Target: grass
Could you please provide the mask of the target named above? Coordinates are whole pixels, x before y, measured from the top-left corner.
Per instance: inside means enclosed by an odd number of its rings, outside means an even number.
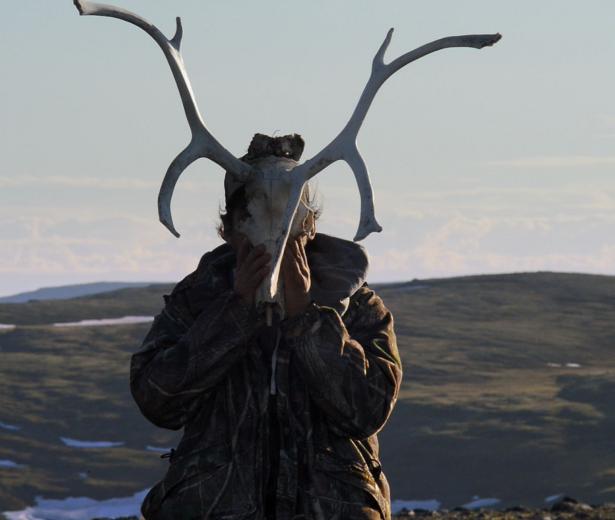
[[[594,504],[615,499],[615,277],[568,274],[538,273],[428,280],[375,287],[395,317],[400,351],[404,365],[404,380],[400,398],[391,419],[379,435],[383,466],[391,485],[393,499],[439,499],[447,509],[471,501],[473,495],[500,498],[502,507],[517,504],[542,507],[545,496],[563,493]],[[0,469],[0,511],[32,504],[35,495],[49,497],[82,496],[101,498],[128,496],[151,485],[163,475],[167,463],[144,449],[146,445],[173,446],[178,434],[153,427],[142,418],[128,390],[129,356],[140,344],[149,325],[58,329],[47,326],[51,322],[157,313],[170,286],[152,286],[63,301],[0,305],[0,322],[22,325],[0,334],[0,422],[23,426],[19,431],[0,430],[0,456],[28,466],[20,469]],[[123,447],[110,449],[76,449],[63,446],[58,437],[125,442]],[[565,367],[565,363],[579,363],[581,367]]]
[[[41,326],[21,328],[0,334],[1,355],[3,360],[0,382],[1,420],[5,423],[22,426],[20,431],[0,431],[0,459],[9,459],[28,467],[21,469],[0,469],[0,511],[30,504],[36,494],[47,497],[128,495],[153,483],[163,467],[158,454],[145,451],[145,445],[174,446],[177,433],[155,429],[141,417],[133,402],[128,389],[128,365],[131,352],[137,348],[147,330],[148,325],[130,325],[120,327],[57,329]],[[64,446],[59,437],[125,442],[124,446],[111,449],[77,449]],[[79,475],[87,471],[87,480]]]
[[[380,436],[383,465],[392,483],[393,495],[400,498],[444,498],[445,507],[467,503],[473,495],[501,498],[503,505],[522,504],[540,506],[546,496],[562,492],[595,503],[615,498],[615,409],[611,406],[615,393],[615,277],[568,274],[538,273],[420,281],[427,288],[411,290],[411,286],[380,287],[379,293],[394,313],[405,374],[400,402]],[[566,363],[580,363],[580,368],[566,367]],[[547,363],[560,363],[562,367],[549,367]]]

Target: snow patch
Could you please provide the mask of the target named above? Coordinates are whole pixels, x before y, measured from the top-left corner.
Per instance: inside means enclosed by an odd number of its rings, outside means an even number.
[[[149,451],[159,453],[165,453],[170,452],[172,448],[159,447],[150,445],[147,445],[145,448],[146,451]]]
[[[463,508],[468,509],[477,509],[485,507],[491,507],[496,505],[501,502],[500,499],[494,498],[479,498],[475,495],[472,501],[462,505]]]
[[[0,468],[8,468],[13,469],[25,467],[24,465],[20,464],[17,463],[11,460],[4,459],[0,459]]]
[[[109,448],[116,447],[124,445],[124,442],[97,441],[88,441],[73,439],[72,438],[60,437],[60,440],[67,446],[77,448]]]
[[[0,422],[0,429],[3,429],[11,431],[16,431],[21,430],[21,426],[14,425],[2,422]]]
[[[561,494],[557,494],[551,495],[549,496],[544,499],[545,503],[549,503],[554,502],[558,500],[564,496],[564,495],[560,493]]]
[[[15,328],[17,326],[10,324],[1,324],[0,322],[0,330],[11,330]]]
[[[148,323],[153,321],[155,317],[147,316],[125,316],[120,318],[98,319],[89,319],[72,322],[54,323],[53,327],[78,327],[101,326],[122,325],[144,323]]]
[[[566,363],[566,365],[565,366],[569,368],[580,368],[581,366],[580,364],[576,363]]]
[[[550,362],[546,365],[550,367],[557,368],[561,367],[563,366],[559,363],[554,363]]]
[[[3,512],[8,520],[88,520],[100,517],[107,517],[112,518],[130,516],[140,516],[140,506],[149,489],[145,489],[130,497],[109,499],[99,501],[84,497],[70,497],[62,500],[48,499],[37,497],[35,506],[27,508],[21,511]]]
[[[441,505],[440,501],[434,499],[428,500],[403,500],[397,499],[392,501],[391,505],[391,509],[392,513],[396,514],[403,510],[403,509],[410,510],[420,509],[432,511],[439,509]]]

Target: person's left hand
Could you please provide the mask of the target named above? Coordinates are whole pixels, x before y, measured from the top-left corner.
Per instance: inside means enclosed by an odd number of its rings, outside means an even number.
[[[300,314],[307,309],[311,301],[310,295],[311,281],[311,274],[305,250],[305,237],[301,236],[296,239],[288,242],[284,255],[281,272],[284,284],[285,308],[287,317],[292,317]]]

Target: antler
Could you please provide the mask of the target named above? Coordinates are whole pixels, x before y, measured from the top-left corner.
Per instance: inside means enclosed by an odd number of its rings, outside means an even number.
[[[159,220],[178,238],[180,234],[175,230],[172,219],[170,205],[175,185],[181,174],[190,164],[199,158],[206,157],[243,180],[247,179],[252,170],[250,166],[238,159],[219,143],[206,127],[200,114],[181,54],[180,48],[183,32],[180,17],[176,18],[176,34],[169,41],[159,29],[138,15],[118,7],[81,0],[74,0],[74,4],[82,15],[106,16],[121,19],[137,26],[149,34],[161,48],[169,64],[176,82],[192,135],[191,143],[173,160],[166,173],[158,197]]]
[[[295,168],[294,174],[307,181],[331,164],[339,160],[344,160],[353,171],[361,197],[361,209],[360,222],[354,240],[358,242],[373,232],[380,232],[382,228],[375,219],[373,193],[366,165],[356,145],[356,138],[369,108],[379,88],[391,75],[406,65],[424,56],[442,49],[452,47],[466,47],[481,48],[492,45],[501,39],[501,34],[487,35],[468,35],[442,38],[422,46],[399,57],[387,65],[383,60],[394,30],[390,29],[383,43],[373,59],[371,74],[350,120],[333,141],[314,157]]]

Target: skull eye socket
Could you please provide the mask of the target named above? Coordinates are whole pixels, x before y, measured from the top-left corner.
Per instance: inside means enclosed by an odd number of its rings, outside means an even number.
[[[247,208],[247,203],[245,190],[245,186],[241,186],[235,191],[227,201],[225,210],[220,212],[219,214],[221,222],[218,227],[218,233],[222,238],[230,236],[237,229],[238,225],[251,217],[251,215]]]

